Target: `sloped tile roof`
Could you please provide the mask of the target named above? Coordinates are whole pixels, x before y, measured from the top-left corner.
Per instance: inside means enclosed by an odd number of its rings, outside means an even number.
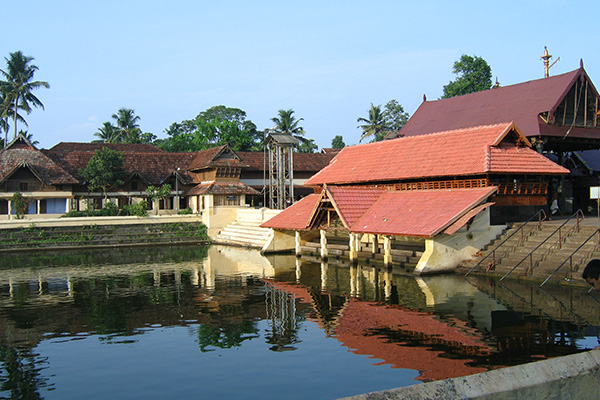
[[[312,215],[322,195],[313,193],[306,196],[267,221],[260,225],[261,227],[285,230],[306,230]]]
[[[113,150],[117,150],[126,153],[126,152],[139,153],[162,153],[165,151],[153,145],[149,144],[134,144],[112,143],[94,143],[72,142],[61,142],[50,149],[52,151],[56,153],[63,153],[79,151],[90,152],[92,153],[103,147],[108,147]]]
[[[197,185],[185,193],[189,196],[194,195],[203,195],[207,194],[218,195],[238,195],[242,194],[257,195],[261,193],[242,182],[210,182],[206,183],[202,183]]]
[[[502,87],[495,88],[466,95],[432,101],[424,101],[402,129],[399,134],[406,136],[419,135],[448,130],[513,121],[521,128],[526,136],[540,136],[540,124],[546,125],[537,117],[540,113],[553,111],[567,94],[571,86],[581,75],[586,74],[582,68],[567,73],[550,77]],[[565,135],[563,129],[560,136]]]
[[[511,121],[500,124],[482,126],[408,137],[354,146],[347,146],[324,168],[305,182],[307,186],[315,185],[376,182],[380,183],[413,179],[474,176],[489,173],[542,174],[565,174],[569,172],[528,147],[517,147],[514,143],[517,137],[525,144],[529,143]]]
[[[162,184],[166,179],[172,175],[177,168],[181,168],[178,174],[184,183],[193,183],[192,179],[187,173],[186,169],[195,156],[195,153],[169,153],[160,151],[158,152],[144,153],[132,151],[123,151],[124,163],[124,168],[129,175],[136,173],[144,180],[151,184]],[[59,146],[60,151],[56,151],[56,146],[49,150],[44,150],[44,153],[80,181],[84,181],[79,172],[85,168],[95,151],[103,146],[91,146],[88,150],[82,143],[81,146],[75,146],[80,150],[67,150],[70,146],[65,147]]]
[[[293,156],[294,171],[311,172],[316,172],[328,165],[335,155],[336,154],[304,153],[294,153]],[[243,162],[248,165],[249,170],[261,171],[268,170],[268,156],[263,152],[237,152],[237,153]],[[265,159],[266,161],[266,168],[265,165]]]
[[[41,151],[34,148],[23,148],[18,146],[15,148],[10,147],[0,151],[0,182],[4,181],[12,175],[18,168],[23,167],[29,168],[45,185],[70,184],[74,184],[79,181],[57,163],[47,156]]]
[[[496,191],[496,187],[485,187],[483,188],[409,191],[385,191],[381,197],[370,207],[366,213],[351,226],[351,231],[359,233],[384,234],[399,236],[433,237],[458,219],[467,212],[484,201]]]
[[[228,146],[223,145],[194,153],[195,157],[187,169],[192,171],[201,169],[218,167],[222,166],[227,167],[247,167],[239,158],[239,155],[231,150]]]
[[[434,237],[484,201],[496,191],[495,187],[463,189],[405,191],[392,191],[373,188],[345,187],[330,187],[326,189],[341,218],[345,218],[350,232],[391,235],[397,236]],[[311,223],[311,218],[321,198],[321,194],[311,194],[262,224],[263,227],[286,230],[305,230]]]
[[[331,200],[347,228],[351,227],[380,197],[384,192],[384,190],[369,188],[331,186],[326,189],[326,192],[331,194]]]

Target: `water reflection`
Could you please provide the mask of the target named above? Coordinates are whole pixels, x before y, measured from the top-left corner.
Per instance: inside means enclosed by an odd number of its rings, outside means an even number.
[[[3,257],[0,273],[0,394],[9,394],[14,398],[39,398],[49,396],[54,389],[52,361],[38,350],[43,343],[66,345],[95,336],[102,345],[136,346],[143,336],[168,327],[185,327],[202,354],[217,354],[234,349],[255,349],[249,343],[264,343],[266,352],[291,354],[295,369],[310,371],[319,358],[337,360],[336,343],[357,356],[352,362],[360,363],[364,356],[372,358],[369,375],[381,375],[381,365],[388,365],[405,375],[404,370],[416,371],[416,380],[427,381],[448,378],[580,351],[597,345],[600,304],[582,288],[541,290],[521,282],[496,283],[492,280],[454,276],[414,277],[401,269],[318,262],[287,256],[262,257],[255,251],[214,246],[207,249],[189,247],[66,254],[42,253],[16,257]],[[312,353],[307,328],[309,323],[319,327],[328,350]],[[340,396],[381,389],[370,386],[363,372],[357,373],[366,384],[352,393],[330,392]],[[332,369],[324,384],[335,388],[338,370]],[[399,386],[397,378],[390,380],[389,387]],[[252,379],[260,380],[261,372],[256,371]],[[344,361],[343,367],[351,371],[353,366]],[[197,357],[190,353],[190,364]],[[339,390],[322,387],[319,391]]]

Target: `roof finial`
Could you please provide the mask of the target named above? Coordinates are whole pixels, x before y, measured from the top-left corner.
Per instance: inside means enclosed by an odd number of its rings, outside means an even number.
[[[583,60],[581,57],[580,62],[580,68],[584,69],[583,68]]]
[[[560,60],[559,56],[551,65],[549,62],[552,57],[553,56],[549,54],[546,46],[544,46],[545,52],[544,50],[544,54],[541,57],[544,63],[545,74],[545,78],[549,78],[549,69]]]
[[[427,101],[426,94],[423,94],[423,100],[425,103],[426,99]]]
[[[496,81],[492,88],[499,88],[500,86],[500,84],[497,77],[496,76]]]

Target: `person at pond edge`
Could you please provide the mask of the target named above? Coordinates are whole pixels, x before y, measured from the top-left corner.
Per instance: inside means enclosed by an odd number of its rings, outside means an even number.
[[[600,259],[592,259],[586,266],[582,274],[582,278],[588,282],[596,291],[600,291]]]

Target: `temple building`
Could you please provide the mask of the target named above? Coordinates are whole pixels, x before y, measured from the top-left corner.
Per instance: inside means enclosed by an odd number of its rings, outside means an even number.
[[[551,191],[557,191],[563,211],[570,214],[579,209],[587,212],[589,201],[589,186],[594,183],[598,186],[597,171],[585,171],[583,175],[575,170],[591,160],[600,158],[597,154],[600,148],[600,95],[583,67],[583,61],[578,69],[558,75],[507,86],[496,86],[491,89],[456,97],[431,101],[424,100],[400,132],[390,132],[387,138],[417,136],[445,130],[451,130],[514,121],[536,150],[546,155],[562,165],[573,170],[572,174],[553,181]],[[594,174],[594,178],[591,183],[586,177]]]
[[[342,253],[354,260],[368,252],[387,263],[408,263],[415,272],[422,274],[453,270],[498,235],[504,226],[491,224],[490,207],[509,207],[515,215],[523,207],[546,206],[549,184],[552,178],[568,174],[567,170],[532,149],[532,144],[513,121],[496,124],[417,135],[345,148],[323,169],[306,181],[304,185],[313,187],[316,191],[261,225],[277,231],[267,251],[279,251],[292,247],[298,255],[317,247],[322,259]]]

